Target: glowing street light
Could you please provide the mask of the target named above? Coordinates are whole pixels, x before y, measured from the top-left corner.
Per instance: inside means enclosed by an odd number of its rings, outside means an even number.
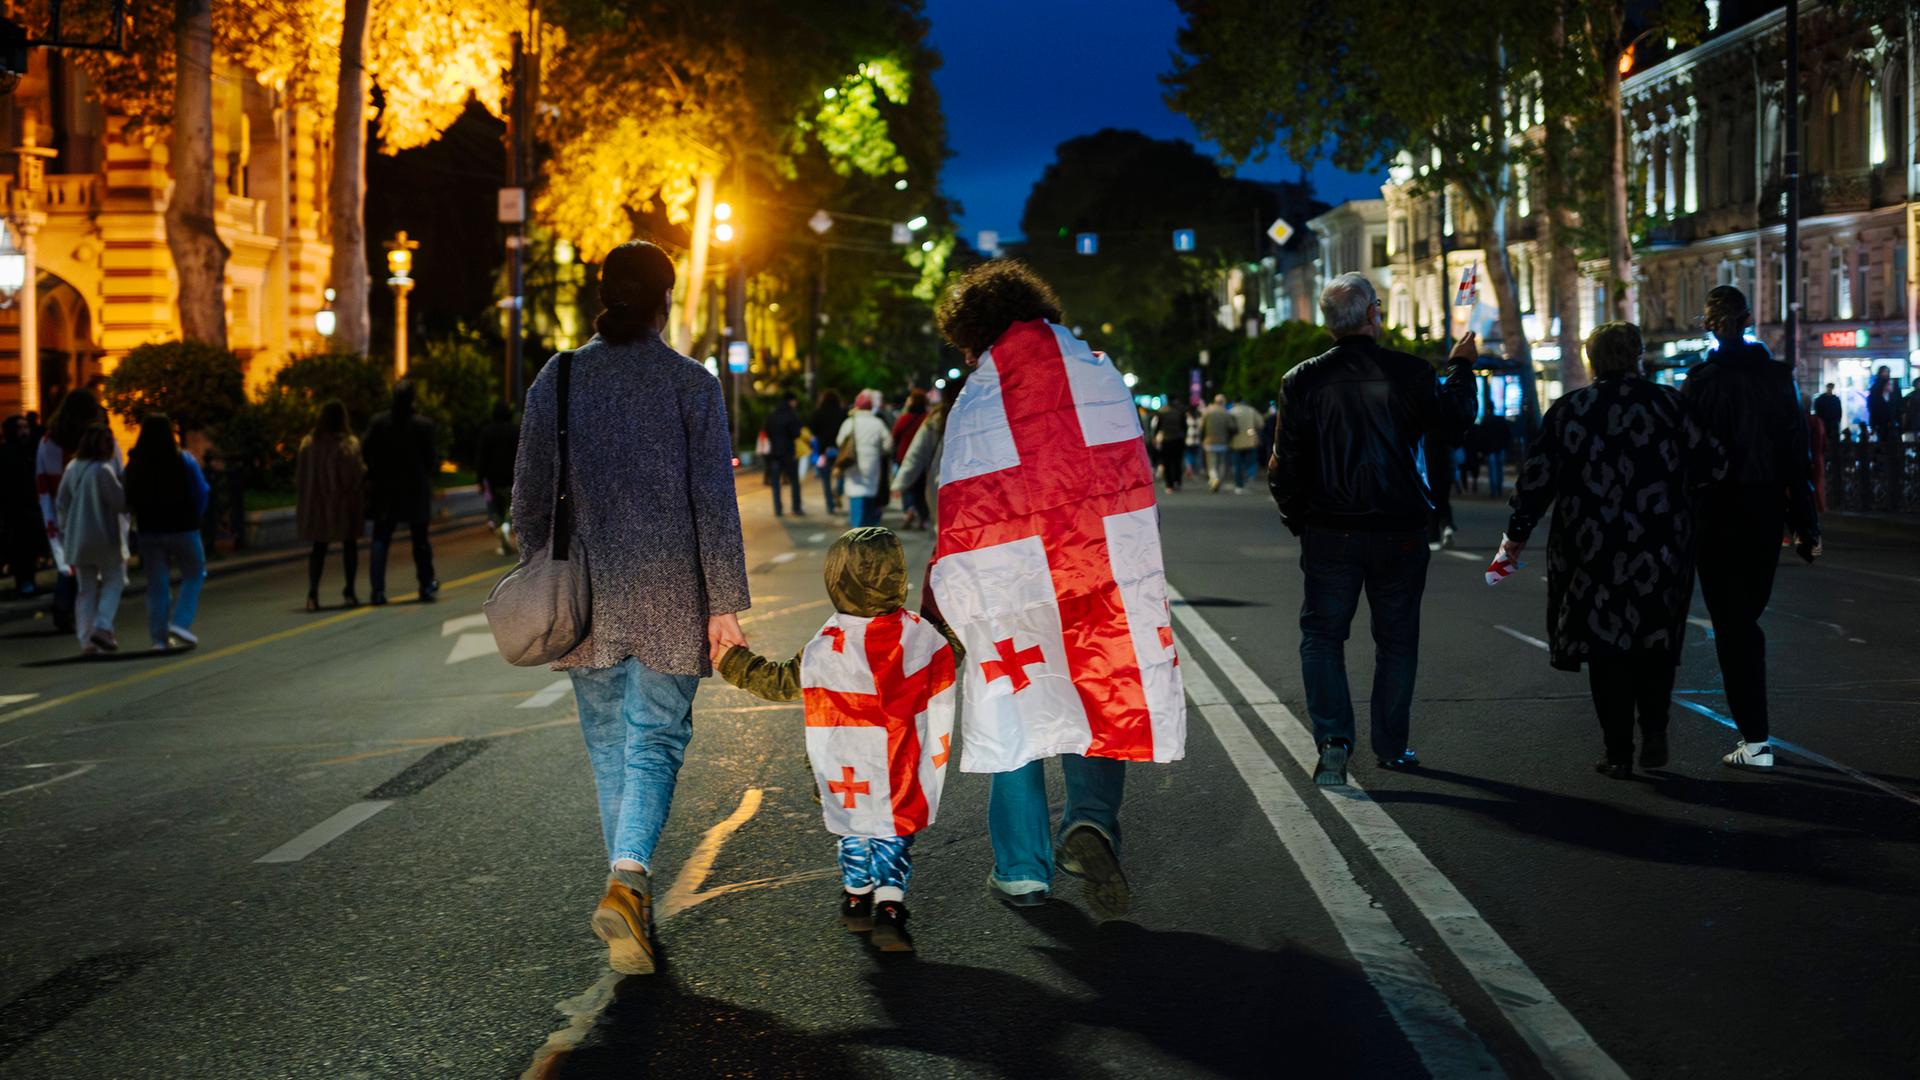
[[[897,191],[904,191],[908,189],[910,183],[906,178],[902,178],[895,181],[894,188]]]
[[[323,307],[315,313],[314,318],[315,329],[323,338],[330,339],[336,330],[337,317],[331,307],[336,295],[334,288],[326,288],[323,293],[324,299]]]
[[[734,239],[735,233],[734,227],[730,223],[720,222],[715,225],[714,232],[714,237],[717,242],[723,243],[729,243]]]
[[[918,215],[908,221],[907,225],[909,230],[913,232],[917,232],[926,227],[929,222],[927,217],[923,215]]]
[[[956,367],[948,368],[947,374],[947,378],[952,379],[959,379],[962,373],[960,369]]]
[[[407,296],[414,284],[411,274],[413,252],[419,248],[419,243],[409,238],[405,230],[400,230],[393,240],[386,242],[388,268],[390,273],[388,284],[393,289],[395,300],[394,359],[396,377],[403,377],[408,370]]]
[[[734,213],[729,202],[719,202],[714,205],[712,213],[715,224],[713,228],[713,236],[716,241],[723,244],[733,242],[736,232],[735,227],[731,220]]]

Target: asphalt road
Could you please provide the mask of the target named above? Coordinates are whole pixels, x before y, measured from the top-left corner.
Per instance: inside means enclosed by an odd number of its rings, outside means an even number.
[[[1460,551],[1433,560],[1413,739],[1428,768],[1383,776],[1361,750],[1354,789],[1329,795],[1308,784],[1297,653],[1298,551],[1262,498],[1190,491],[1166,498],[1164,531],[1192,717],[1185,761],[1131,770],[1123,827],[1136,908],[1125,920],[1097,922],[1070,884],[1050,907],[1017,913],[988,898],[984,778],[956,774],[917,858],[910,900],[919,954],[881,958],[834,923],[833,847],[812,800],[797,711],[704,683],[689,758],[656,863],[665,969],[653,978],[613,978],[585,924],[604,877],[590,781],[564,682],[499,662],[477,612],[501,564],[478,529],[440,539],[441,602],[303,614],[303,566],[266,567],[209,583],[194,652],[75,663],[71,642],[19,621],[0,628],[0,1073],[35,1077],[990,1076],[1579,1075],[1908,1076],[1920,1050],[1911,1010],[1920,997],[1920,734],[1911,653],[1920,616],[1915,533],[1836,523],[1821,566],[1784,565],[1770,616],[1778,735],[1804,750],[1764,777],[1719,767],[1732,738],[1704,624],[1687,644],[1670,768],[1620,783],[1590,770],[1600,748],[1583,678],[1551,671],[1541,650],[1545,588],[1529,571],[1490,591],[1479,578],[1504,516],[1488,499],[1460,500]],[[826,617],[819,557],[838,528],[819,516],[775,522],[755,479],[744,480],[755,604],[745,628],[764,652],[795,649]],[[1371,665],[1363,616],[1348,660],[1363,717]],[[119,619],[123,640],[145,637],[140,598],[130,595]]]

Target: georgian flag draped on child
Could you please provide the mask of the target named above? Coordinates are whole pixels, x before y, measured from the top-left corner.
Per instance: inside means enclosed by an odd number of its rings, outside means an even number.
[[[909,837],[934,821],[951,750],[955,716],[954,655],[945,637],[917,615],[898,610],[873,618],[837,612],[800,653],[800,677],[805,708],[807,748],[821,798],[825,827],[839,836]]]
[[[1112,363],[1060,326],[1039,320],[1014,324],[981,358],[947,417],[939,490],[939,536],[930,578],[940,612],[965,648],[962,770],[970,772],[1009,772],[1033,760],[1064,753],[1138,761],[1172,761],[1184,756],[1185,704],[1171,626],[1151,467],[1132,395]]]

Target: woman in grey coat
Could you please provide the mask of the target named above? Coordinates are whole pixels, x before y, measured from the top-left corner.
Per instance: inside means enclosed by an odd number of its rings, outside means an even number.
[[[712,673],[711,657],[746,643],[735,614],[750,605],[727,419],[719,383],[710,372],[662,342],[675,274],[671,260],[655,245],[631,241],[611,251],[602,267],[597,335],[571,356],[569,402],[569,488],[575,534],[584,545],[592,593],[588,637],[553,666],[570,674],[596,786],[612,877],[591,921],[617,972],[642,975],[654,971],[649,868],[691,734],[691,706],[700,678]],[[511,517],[524,551],[538,551],[550,543],[556,478],[557,362],[548,362],[528,391],[515,471]]]

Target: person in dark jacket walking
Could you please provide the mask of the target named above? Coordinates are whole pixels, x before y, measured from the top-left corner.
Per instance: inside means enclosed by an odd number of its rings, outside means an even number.
[[[510,505],[520,430],[513,418],[512,408],[506,401],[495,402],[491,420],[479,433],[476,460],[480,483],[488,508],[490,525],[496,535],[496,553],[505,557],[513,550],[510,519]]]
[[[1154,458],[1161,468],[1163,480],[1169,493],[1180,491],[1185,472],[1188,423],[1187,413],[1178,400],[1170,398],[1165,405],[1153,418],[1151,438]]]
[[[797,446],[802,430],[796,409],[797,399],[791,393],[783,395],[766,420],[763,430],[767,440],[767,478],[772,490],[776,517],[784,516],[782,483],[790,487],[793,511],[796,516],[804,515],[798,468]]]
[[[365,475],[359,442],[349,433],[346,409],[340,401],[332,400],[323,405],[313,432],[302,440],[296,459],[297,500],[296,522],[301,539],[309,543],[307,612],[320,610],[318,591],[329,545],[336,542],[341,545],[345,587],[342,594],[346,607],[353,608],[360,604],[355,590],[359,539],[365,527],[364,489]]]
[[[839,513],[838,478],[833,467],[837,456],[837,436],[847,417],[847,411],[839,394],[830,388],[821,391],[808,423],[815,449],[814,467],[822,481],[826,512],[830,515]]]
[[[693,730],[693,701],[700,681],[732,646],[747,644],[736,615],[750,605],[728,419],[719,382],[702,365],[674,351],[659,337],[669,315],[675,272],[672,260],[654,244],[633,241],[612,249],[602,264],[599,292],[607,308],[595,321],[596,334],[569,362],[567,477],[574,533],[588,554],[591,611],[587,637],[553,666],[572,678],[587,754],[594,774],[609,870],[605,892],[589,921],[607,946],[610,966],[627,975],[655,971],[649,868]],[[551,541],[558,460],[559,364],[549,361],[528,390],[515,480],[514,527],[524,551],[538,551]]]
[[[433,602],[438,590],[428,532],[432,494],[432,478],[440,463],[434,421],[415,413],[415,388],[411,381],[403,378],[393,385],[391,410],[374,415],[361,445],[367,471],[368,513],[374,523],[369,571],[373,605],[387,603],[385,585],[388,554],[395,530],[404,523],[409,531],[421,602]]]
[[[1472,361],[1477,338],[1469,331],[1454,348],[1443,387],[1426,361],[1379,346],[1383,317],[1374,287],[1364,275],[1349,272],[1334,279],[1321,293],[1322,316],[1337,342],[1331,351],[1296,366],[1283,380],[1269,486],[1288,529],[1301,538],[1305,593],[1301,614],[1301,657],[1308,707],[1321,757],[1313,780],[1321,786],[1343,786],[1354,737],[1354,719],[1343,649],[1363,587],[1368,597],[1377,651],[1371,706],[1371,747],[1382,768],[1415,767],[1419,760],[1407,743],[1418,655],[1420,609],[1429,560],[1427,526],[1435,505],[1415,462],[1419,441],[1430,432],[1457,439],[1475,415]]]
[[[1721,760],[1729,766],[1767,768],[1773,766],[1766,687],[1766,642],[1758,622],[1771,597],[1784,528],[1791,528],[1801,557],[1810,563],[1821,553],[1820,530],[1810,478],[1807,427],[1792,368],[1774,361],[1763,345],[1743,339],[1752,316],[1744,294],[1730,286],[1718,286],[1708,293],[1704,322],[1718,343],[1708,360],[1694,368],[1681,390],[1699,423],[1729,451],[1727,478],[1707,490],[1701,509],[1701,590],[1710,614],[1729,707],[1742,741]]]
[[[1725,475],[1725,451],[1697,424],[1680,394],[1643,377],[1643,339],[1636,325],[1614,322],[1595,329],[1585,347],[1594,382],[1561,397],[1549,411],[1519,471],[1502,551],[1516,563],[1550,503],[1554,511],[1547,545],[1548,625],[1551,664],[1561,670],[1578,671],[1585,662],[1606,750],[1596,769],[1619,780],[1632,776],[1636,709],[1641,736],[1640,765],[1651,769],[1667,764],[1670,701],[1692,601],[1696,545],[1694,492]]]
[[[209,489],[198,463],[178,446],[169,416],[160,412],[143,417],[140,433],[129,455],[124,477],[125,496],[138,532],[138,550],[146,577],[146,606],[150,637],[154,650],[167,650],[176,641],[191,645],[199,642],[191,630],[206,574],[199,525],[207,504]],[[181,583],[177,598],[172,594],[170,576],[173,568],[180,570]]]
[[[1821,419],[1830,445],[1838,441],[1839,433],[1843,428],[1843,404],[1835,392],[1835,383],[1827,383],[1822,394],[1816,397],[1813,406],[1813,413]]]

